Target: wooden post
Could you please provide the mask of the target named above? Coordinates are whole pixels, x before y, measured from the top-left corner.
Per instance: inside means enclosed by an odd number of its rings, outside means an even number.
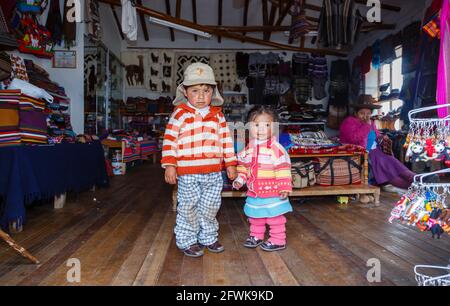
[[[0,238],[1,238],[12,248],[21,255],[36,264],[37,264],[41,263],[24,248],[18,244],[6,233],[1,230],[0,231]]]
[[[368,185],[368,173],[369,169],[368,164],[368,159],[369,157],[368,152],[365,152],[364,159],[364,184]]]

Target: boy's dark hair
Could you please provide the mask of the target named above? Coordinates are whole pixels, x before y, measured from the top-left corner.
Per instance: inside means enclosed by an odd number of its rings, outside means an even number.
[[[247,122],[251,122],[252,121],[258,116],[264,114],[268,115],[272,117],[273,122],[277,122],[278,121],[278,117],[277,114],[272,107],[263,105],[257,105],[250,110],[247,116]]]

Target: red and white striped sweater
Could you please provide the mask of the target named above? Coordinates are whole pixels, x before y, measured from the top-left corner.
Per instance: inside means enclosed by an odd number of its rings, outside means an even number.
[[[169,165],[176,166],[178,175],[193,174],[203,174],[221,171],[225,162],[225,167],[234,166],[237,164],[233,143],[227,123],[220,107],[210,106],[210,111],[204,118],[194,109],[184,103],[175,108],[172,114],[165,132],[162,150],[162,158],[161,163],[163,168]]]

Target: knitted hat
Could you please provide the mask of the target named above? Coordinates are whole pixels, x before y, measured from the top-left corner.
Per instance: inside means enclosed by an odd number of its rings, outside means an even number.
[[[371,95],[360,95],[358,98],[357,104],[353,104],[349,105],[351,106],[357,110],[366,108],[367,109],[371,109],[371,110],[375,109],[379,109],[383,106],[379,105],[375,105],[376,101]]]
[[[213,70],[209,65],[202,63],[197,62],[190,65],[185,69],[184,74],[184,80],[177,88],[175,101],[174,99],[173,104],[176,106],[188,102],[187,98],[185,95],[185,87],[190,86],[204,84],[213,85],[214,89],[212,97],[211,105],[216,106],[222,105],[224,101],[218,90]]]

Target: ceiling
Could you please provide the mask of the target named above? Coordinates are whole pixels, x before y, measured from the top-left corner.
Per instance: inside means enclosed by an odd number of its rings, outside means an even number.
[[[408,13],[414,7],[418,5],[423,6],[427,0],[389,0],[387,1],[381,0],[382,5],[387,4],[401,7],[401,11],[398,12],[382,9],[381,14],[381,21],[385,24],[394,24]],[[243,26],[245,0],[222,0],[223,5],[222,12],[222,26]],[[219,0],[196,0],[197,10],[197,23],[203,25],[218,25],[219,17]],[[128,45],[147,46],[151,45],[152,40],[159,40],[170,41],[170,30],[166,27],[154,24],[148,21],[148,16],[145,16],[146,26],[149,32],[150,42],[145,41],[141,26],[139,24],[138,42]],[[249,0],[248,16],[247,21],[247,26],[259,26],[263,25],[263,0]],[[181,0],[180,18],[193,22],[193,17],[192,0]],[[166,0],[141,0],[144,6],[163,13],[167,13],[166,8]],[[194,41],[194,35],[175,30],[174,32],[175,42],[184,41]],[[270,40],[284,44],[288,44],[288,38],[281,32],[272,33]],[[219,44],[217,37],[212,37],[212,42],[208,42],[201,38],[195,43],[200,44],[205,42],[209,45],[214,45],[219,47],[227,45],[227,39],[223,39]],[[176,4],[177,0],[169,0],[172,17],[176,15]],[[307,9],[306,14],[311,17],[319,18],[320,12],[315,10]],[[306,0],[307,4],[321,7],[323,0]],[[259,39],[263,39],[263,32],[253,32],[245,34]],[[359,9],[364,16],[369,8],[362,4],[358,4]],[[292,18],[288,15],[284,19],[281,25],[289,26]],[[311,38],[307,38],[304,45],[306,47],[317,47],[310,44]],[[268,1],[268,15],[272,6],[271,1]],[[301,42],[297,41],[292,44],[298,47]],[[278,20],[279,12],[277,11],[274,21]],[[120,19],[120,8],[115,8],[118,11]],[[275,4],[280,0],[274,0]]]

